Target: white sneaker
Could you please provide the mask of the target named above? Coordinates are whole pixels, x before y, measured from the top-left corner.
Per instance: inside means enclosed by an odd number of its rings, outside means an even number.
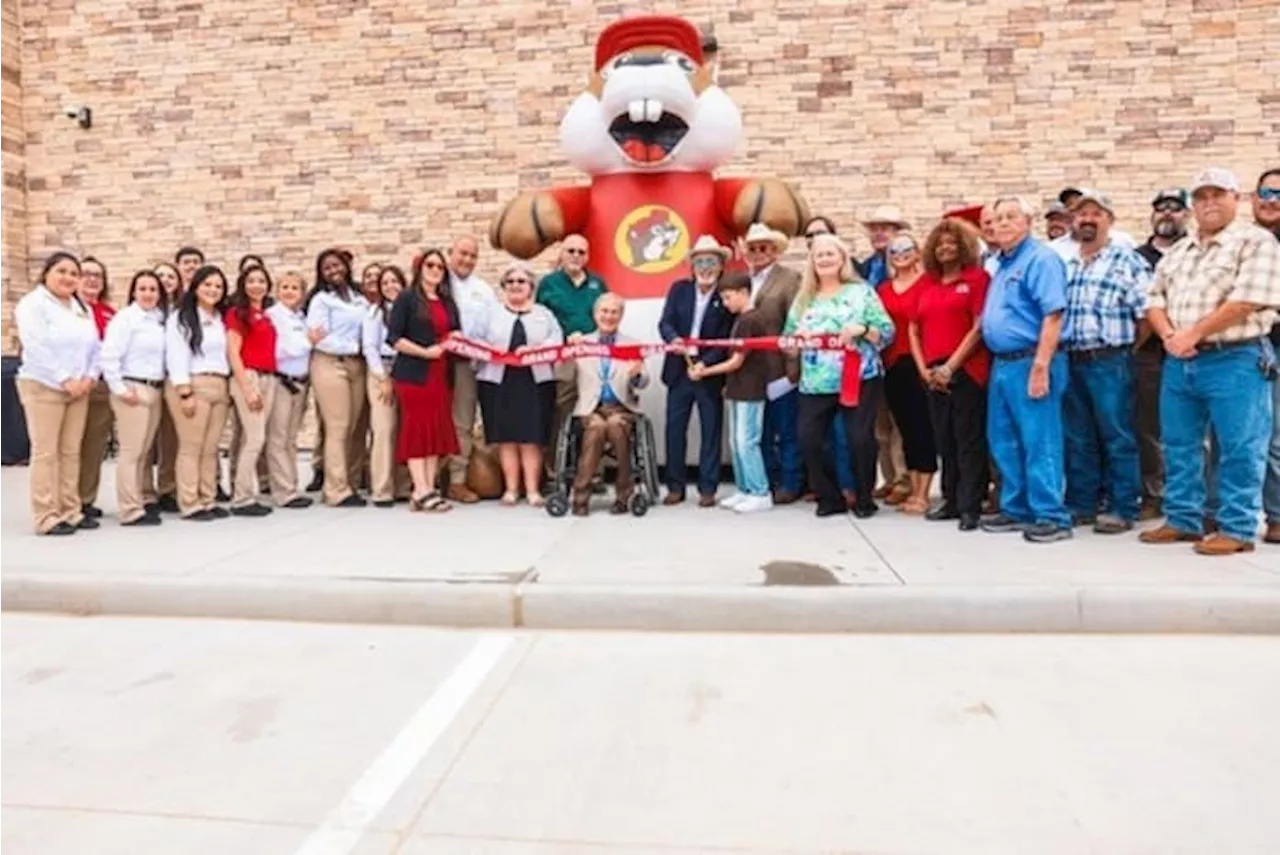
[[[771,496],[767,494],[760,496],[748,496],[734,507],[735,512],[740,513],[750,513],[768,510],[773,507],[773,501]]]
[[[740,492],[735,493],[719,501],[718,504],[720,508],[728,510],[735,510],[740,503],[752,497],[748,495]]]

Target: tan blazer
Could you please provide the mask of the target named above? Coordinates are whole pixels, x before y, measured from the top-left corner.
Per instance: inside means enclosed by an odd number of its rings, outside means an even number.
[[[578,398],[573,414],[578,417],[585,417],[595,411],[600,404],[604,383],[601,373],[601,359],[594,357],[585,357],[577,360],[577,384]],[[638,390],[647,386],[650,380],[647,370],[643,368],[633,385],[628,372],[634,363],[610,359],[607,381],[619,402],[629,410],[637,411],[639,404]],[[599,342],[599,336],[596,331],[582,336],[583,342]],[[618,335],[616,343],[635,343],[630,339]]]
[[[754,300],[754,306],[764,322],[769,335],[781,335],[788,312],[798,293],[801,279],[799,272],[775,262]],[[766,354],[768,369],[767,378],[771,381],[786,375],[786,357],[781,353],[770,352]]]

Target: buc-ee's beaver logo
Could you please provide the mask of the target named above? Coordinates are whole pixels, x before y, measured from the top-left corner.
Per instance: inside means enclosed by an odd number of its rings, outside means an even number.
[[[615,251],[619,260],[630,269],[638,273],[655,274],[671,270],[685,259],[690,245],[689,229],[683,219],[672,209],[662,205],[649,204],[635,208],[622,219],[615,234]]]

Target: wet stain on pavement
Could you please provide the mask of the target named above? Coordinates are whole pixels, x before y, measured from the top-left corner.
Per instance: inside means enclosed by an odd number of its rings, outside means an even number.
[[[759,567],[765,575],[763,586],[834,586],[842,584],[830,569],[816,564],[793,561],[771,561]]]
[[[21,680],[27,685],[38,685],[62,673],[63,668],[38,668],[26,673]]]

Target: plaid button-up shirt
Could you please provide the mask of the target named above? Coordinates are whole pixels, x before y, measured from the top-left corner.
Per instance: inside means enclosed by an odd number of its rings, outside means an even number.
[[[1136,342],[1137,322],[1145,317],[1151,277],[1150,269],[1144,259],[1133,250],[1111,240],[1086,262],[1078,255],[1067,261],[1067,320],[1064,326],[1070,336],[1063,343],[1068,350],[1081,351],[1109,347],[1130,346]]]
[[[1240,341],[1267,335],[1276,321],[1280,298],[1280,243],[1267,231],[1254,225],[1234,223],[1203,244],[1197,237],[1187,237],[1171,248],[1157,266],[1149,294],[1149,308],[1164,308],[1175,331],[1190,328],[1226,302],[1255,303],[1263,307],[1232,327],[1205,339],[1214,342]]]

